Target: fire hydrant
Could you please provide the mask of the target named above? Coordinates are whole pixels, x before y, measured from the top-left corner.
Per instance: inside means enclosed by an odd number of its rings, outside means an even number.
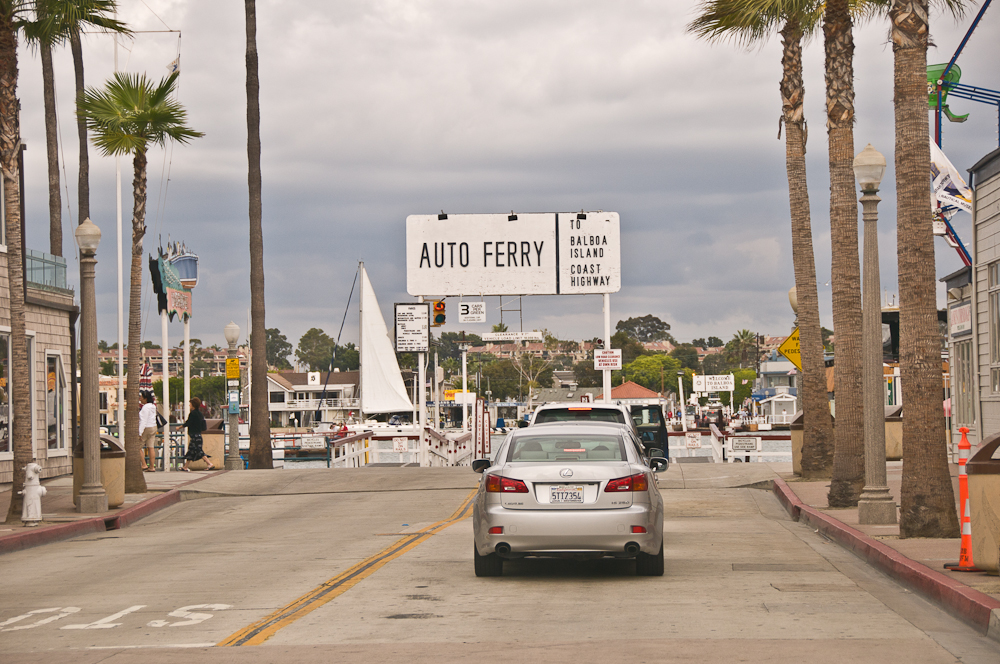
[[[30,463],[26,466],[24,488],[20,493],[23,497],[22,518],[23,524],[28,527],[38,526],[42,518],[41,498],[46,495],[47,489],[40,485],[39,477],[42,469],[38,463]]]

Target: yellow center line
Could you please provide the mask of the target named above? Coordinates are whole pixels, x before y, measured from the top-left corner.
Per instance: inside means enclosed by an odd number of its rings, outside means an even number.
[[[404,537],[380,552],[362,561],[291,602],[287,605],[229,636],[216,645],[227,646],[260,645],[280,630],[342,594],[389,562],[401,556],[439,532],[468,516],[468,512],[477,490],[472,490],[452,516]]]

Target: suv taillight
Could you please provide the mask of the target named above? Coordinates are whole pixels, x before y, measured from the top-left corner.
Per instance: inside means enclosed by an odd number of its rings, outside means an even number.
[[[630,476],[616,479],[609,481],[604,491],[609,492],[640,491],[648,491],[648,479],[645,473],[638,473]]]
[[[486,492],[511,493],[528,493],[528,489],[524,482],[519,480],[503,477],[496,475],[487,476]]]

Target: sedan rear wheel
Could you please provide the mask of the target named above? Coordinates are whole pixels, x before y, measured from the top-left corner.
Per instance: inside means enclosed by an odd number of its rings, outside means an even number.
[[[641,552],[636,555],[636,574],[639,576],[663,576],[664,572],[664,565],[663,546],[662,541],[658,554],[646,554]]]
[[[503,570],[503,559],[495,553],[491,553],[483,556],[478,553],[478,549],[474,546],[474,561],[475,575],[478,577],[487,577],[502,576]]]

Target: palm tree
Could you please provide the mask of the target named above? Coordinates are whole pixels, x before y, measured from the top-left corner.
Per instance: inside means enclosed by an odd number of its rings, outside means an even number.
[[[18,76],[17,45],[18,32],[22,27],[32,4],[25,0],[0,0],[0,159],[6,232],[9,300],[11,357],[9,398],[12,416],[9,422],[11,444],[13,455],[13,483],[6,523],[16,523],[21,520],[22,498],[19,493],[23,488],[24,469],[32,460],[29,366],[25,330],[23,243],[21,228],[19,174],[19,157],[21,150],[21,140],[19,127],[19,102],[16,89]]]
[[[855,119],[853,72],[853,23],[848,0],[826,0],[823,23],[826,64],[826,97],[830,183],[830,215],[832,258],[833,322],[837,337],[836,359],[834,368],[837,404],[833,469],[828,501],[833,508],[856,505],[864,484],[863,398],[861,360],[861,282],[858,235],[858,206],[853,168],[854,152],[853,126]]]
[[[945,444],[945,432],[942,408],[940,342],[937,319],[934,250],[931,220],[928,208],[929,130],[927,113],[926,58],[928,42],[928,0],[893,0],[890,15],[894,60],[895,165],[897,199],[898,274],[900,297],[901,379],[906,412],[903,421],[904,448],[901,493],[900,536],[905,537],[958,537],[959,530]],[[961,13],[961,3],[954,0],[941,0],[952,12]]]
[[[203,134],[186,126],[186,111],[177,101],[172,99],[178,74],[173,74],[154,85],[145,75],[118,73],[102,89],[88,88],[79,105],[79,112],[94,135],[93,142],[104,156],[132,155],[134,170],[133,188],[132,255],[130,282],[128,349],[138,349],[141,345],[142,240],[146,230],[145,221],[147,188],[147,151],[151,145],[164,145],[167,139],[185,143]],[[126,492],[141,492],[145,490],[145,481],[140,468],[140,450],[138,446],[138,408],[129,408],[126,413],[125,433],[126,453]],[[126,402],[138,404],[139,363],[130,361],[127,372]]]
[[[270,417],[268,409],[266,336],[262,220],[262,200],[259,86],[255,0],[245,0],[246,34],[247,99],[249,216],[250,228],[249,248],[250,252],[251,330],[250,340],[251,410],[249,463],[250,469],[273,468],[270,434]]]
[[[25,35],[28,42],[38,46],[42,65],[44,110],[49,187],[50,237],[50,254],[62,256],[61,194],[57,146],[57,125],[54,92],[54,77],[52,63],[52,48],[67,41],[71,35],[89,26],[100,30],[131,34],[127,26],[111,17],[117,10],[116,0],[35,0],[35,20],[25,25]]]
[[[804,114],[804,87],[802,77],[802,40],[816,30],[821,4],[815,1],[791,0],[776,2],[765,0],[711,0],[700,4],[700,14],[689,27],[690,31],[712,40],[728,38],[745,47],[764,41],[779,24],[782,43],[782,77],[779,88],[782,100],[782,121],[785,127],[786,167],[791,214],[792,248],[798,309],[802,366],[803,444],[801,465],[803,476],[811,478],[828,477],[833,453],[833,428],[828,404],[811,225],[805,158],[807,129]],[[733,336],[735,344],[743,348],[756,343],[745,334]]]

